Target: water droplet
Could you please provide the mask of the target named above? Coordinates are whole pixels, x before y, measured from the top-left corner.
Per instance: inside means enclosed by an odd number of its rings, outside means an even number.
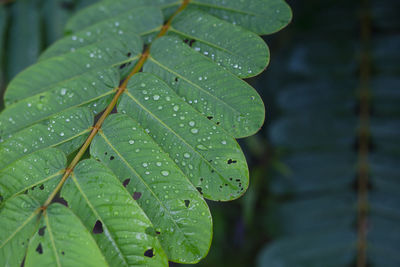
[[[207,149],[204,145],[200,144],[196,146],[198,149],[203,150],[207,150]]]
[[[164,176],[168,176],[169,174],[169,172],[165,170],[160,172],[162,173],[161,174]]]
[[[134,140],[129,140],[129,144],[132,144],[130,145],[134,144]]]
[[[153,99],[157,101],[158,99],[159,101],[160,97],[159,95],[155,95],[154,94]]]
[[[191,128],[191,132],[194,134],[197,134],[198,133],[198,129],[194,128],[192,130]]]
[[[184,153],[184,157],[186,158],[190,158],[191,155],[188,153]]]

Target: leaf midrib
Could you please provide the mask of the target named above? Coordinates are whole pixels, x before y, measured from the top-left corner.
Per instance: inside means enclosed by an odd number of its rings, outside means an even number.
[[[26,187],[15,193],[6,199],[5,198],[3,203],[4,203],[8,200],[13,198],[25,191],[33,187],[46,182],[54,178],[59,175],[62,175],[65,171],[65,169],[63,169],[51,175],[46,177],[41,180],[37,181],[37,182],[30,185]],[[2,205],[0,205],[0,210],[2,207]],[[0,172],[2,171],[1,169]]]
[[[110,234],[110,240],[114,248],[116,249],[119,256],[119,258],[121,258],[125,265],[125,266],[129,266],[129,265],[126,258],[123,254],[121,250],[117,244],[114,238],[114,236],[113,238],[110,231],[109,231],[107,226],[102,218],[97,212],[90,201],[86,194],[85,194],[77,180],[75,173],[72,173],[71,177],[74,182],[74,183],[78,190],[81,194],[92,211],[95,215],[96,217],[100,219],[104,226]]]
[[[25,98],[19,99],[17,101],[10,103],[12,104],[7,105],[7,109],[18,103],[26,99],[37,96],[45,92],[52,91],[49,89],[57,87],[66,82],[68,82],[79,78],[88,73],[93,72],[96,70],[103,69],[107,67],[103,66],[99,67],[91,68],[84,72],[80,72],[79,74],[72,76],[68,78],[46,86],[40,91],[36,93]],[[140,53],[135,56],[131,57],[126,60],[112,64],[108,68],[112,68],[128,62],[134,61],[140,58],[141,54],[142,53]],[[63,58],[65,54],[58,56],[49,58],[38,63],[36,64],[41,64],[46,63],[47,60],[56,60],[63,59]],[[89,45],[88,46],[90,46],[94,44],[100,43],[100,40],[99,42],[93,43]],[[78,49],[86,48],[87,46],[84,46]],[[76,51],[74,52],[69,52],[72,53],[76,53]],[[37,65],[35,65],[30,66],[33,67]],[[68,54],[70,53],[65,53]]]
[[[57,249],[56,247],[54,238],[53,233],[51,229],[50,223],[48,217],[47,212],[44,212],[44,216],[45,224],[47,225],[47,229],[49,233],[50,239],[52,246],[53,252],[55,256],[57,264],[57,266],[61,267],[61,265],[58,253],[57,254]]]
[[[207,94],[218,101],[219,102],[226,106],[236,114],[240,114],[240,112],[218,97],[210,93],[209,91],[205,90],[200,86],[187,79],[180,74],[170,69],[166,66],[162,64],[151,56],[150,54],[149,56],[149,60],[158,65],[158,66],[171,73],[185,81],[194,87]],[[230,72],[228,73],[232,75],[234,75],[230,73]]]
[[[171,220],[175,226],[185,239],[186,243],[190,245],[190,247],[196,251],[198,250],[188,239],[183,231],[177,224],[177,223],[170,213],[170,210],[166,208],[166,207],[163,203],[157,196],[154,192],[148,185],[140,174],[136,172],[136,171],[126,160],[118,151],[108,139],[105,135],[102,130],[99,130],[99,134],[110,147],[120,158],[129,169],[140,179],[143,184],[149,191],[158,202],[162,208],[166,211],[168,211],[164,214],[168,214],[168,216]]]
[[[41,209],[36,209],[36,210],[32,212],[32,213],[17,229],[13,232],[12,233],[1,245],[0,243],[0,249],[7,243],[23,228],[37,215],[39,214],[40,210]]]
[[[229,181],[220,173],[218,169],[216,169],[210,164],[208,160],[204,158],[202,154],[200,153],[192,146],[188,143],[183,138],[167,125],[153,113],[144,106],[132,95],[131,95],[129,91],[125,91],[126,96],[127,95],[135,102],[145,111],[151,116],[155,119],[165,128],[179,138],[182,142],[183,143],[189,147],[210,167],[215,171],[223,181],[228,182],[228,184],[232,187],[233,187]],[[192,185],[192,183],[189,178],[189,181]],[[164,150],[161,146],[160,148],[164,151]],[[187,177],[185,173],[185,177]]]
[[[86,101],[73,106],[68,107],[65,109],[59,110],[59,111],[42,118],[29,124],[18,130],[14,132],[7,132],[4,134],[8,134],[15,135],[25,130],[30,127],[45,121],[56,116],[68,111],[72,110],[76,108],[81,107],[94,101],[101,99],[114,93],[117,91],[117,88],[113,88],[113,89],[101,95],[99,95]],[[3,140],[6,141],[11,138]],[[34,97],[36,96],[31,96]]]

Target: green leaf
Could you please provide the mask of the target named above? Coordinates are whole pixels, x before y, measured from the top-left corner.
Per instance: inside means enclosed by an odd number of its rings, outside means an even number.
[[[155,0],[121,0],[119,1],[101,1],[88,7],[82,10],[73,16],[68,22],[66,26],[66,32],[74,32],[79,31],[94,24],[121,16],[123,19],[124,13],[129,14],[134,14],[142,8],[148,6],[152,6],[151,2]],[[139,17],[140,20],[146,20],[145,16],[142,15],[146,13],[142,13]],[[126,18],[122,20],[123,22]],[[135,18],[132,19],[136,20]]]
[[[191,0],[189,6],[202,9],[215,16],[225,20],[235,25],[238,25],[248,29],[258,34],[269,34],[278,31],[287,25],[290,21],[292,17],[291,11],[288,5],[282,0],[264,0],[252,1],[232,0],[228,1],[220,0]],[[122,0],[117,2],[110,0],[106,0],[98,3],[87,9],[83,10],[71,19],[67,25],[67,29],[71,31],[75,31],[104,19],[106,19],[117,15],[128,9],[144,6],[157,6],[164,10],[166,17],[168,17],[181,5],[183,1],[169,0]]]
[[[154,141],[139,124],[125,115],[116,114],[111,116],[106,120],[100,133],[95,138],[91,147],[91,154],[110,167],[144,211],[155,227],[160,229],[159,239],[170,260],[178,262],[189,263],[197,262],[206,255],[210,246],[212,233],[211,215],[206,203],[199,193],[189,180],[168,156]]]
[[[81,220],[88,230],[92,230],[94,238],[99,245],[102,252],[110,266],[134,266],[138,265],[149,266],[167,266],[167,258],[158,241],[156,231],[145,214],[112,172],[103,165],[93,160],[87,160],[81,162],[76,168],[71,178],[66,184],[63,189],[61,195],[68,203],[68,205]]]
[[[263,123],[265,115],[264,105],[260,97],[254,89],[246,83],[188,47],[183,42],[178,39],[170,37],[164,37],[155,41],[151,48],[151,56],[144,66],[144,72],[152,73],[161,78],[179,95],[202,114],[224,128],[236,138],[245,137],[253,134],[259,130]]]
[[[16,133],[8,136],[8,139],[4,140],[0,144],[0,169],[3,168],[14,161],[28,154],[43,148],[52,147],[56,147],[69,154],[79,148],[85,140],[90,132],[93,121],[93,115],[87,108],[77,108],[61,113]],[[8,108],[6,111],[0,115],[7,114]],[[17,111],[15,114],[20,115]],[[10,130],[6,128],[5,130]]]
[[[291,21],[292,15],[290,8],[285,2],[284,0],[264,0],[254,1],[232,0],[228,1],[224,0],[192,0],[191,4],[208,12],[213,15],[228,21],[235,25],[238,25],[248,29],[260,35],[273,33],[279,31]]]
[[[95,241],[79,219],[74,215],[70,209],[58,203],[49,206],[44,213],[39,224],[39,230],[35,233],[30,241],[26,257],[25,264],[26,267],[35,266],[109,266],[106,262],[100,250]]]
[[[0,266],[20,266],[24,258],[29,240],[36,230],[37,228],[37,220],[39,217],[39,211],[40,204],[32,198],[26,195],[20,195],[6,202],[5,206],[0,211]]]
[[[3,139],[14,133],[31,125],[42,123],[52,117],[60,116],[63,113],[73,112],[73,107],[86,106],[92,110],[95,114],[104,109],[118,85],[119,79],[118,73],[114,70],[110,70],[98,71],[96,70],[82,75],[71,80],[66,81],[51,87],[46,91],[36,95],[28,96],[20,101],[9,106],[0,115],[0,135]]]
[[[178,36],[191,46],[195,50],[201,53],[241,78],[251,77],[257,75],[265,69],[269,61],[269,53],[268,48],[263,40],[258,35],[219,19],[204,12],[194,9],[189,9],[184,12],[179,14],[173,21],[168,34]]]
[[[40,56],[40,60],[48,59],[55,56],[59,56],[70,52],[72,47],[76,49],[97,43],[111,36],[115,36],[115,38],[119,39],[119,35],[126,35],[137,34],[143,36],[160,30],[163,22],[163,17],[161,12],[158,8],[152,7],[143,7],[141,8],[135,7],[130,10],[124,9],[122,14],[108,19],[104,19],[93,25],[84,28],[80,23],[78,28],[72,31],[75,34],[67,36],[60,40],[50,47]],[[142,15],[146,13],[146,17]],[[94,9],[92,6],[90,10]]]
[[[242,195],[248,185],[248,170],[245,158],[234,138],[227,136],[226,132],[194,109],[191,105],[182,100],[175,92],[162,81],[153,75],[143,73],[134,76],[128,85],[128,90],[119,103],[118,109],[121,113],[125,113],[136,120],[162,149],[173,160],[195,187],[199,188],[206,198],[214,200],[232,200]]]
[[[26,192],[35,197],[35,199],[42,203],[44,202],[57,184],[64,172],[67,162],[65,155],[60,151],[53,148],[48,148],[28,155],[16,161],[0,171],[0,204],[1,204],[16,195]]]
[[[110,67],[129,64],[134,65],[137,61],[142,51],[142,42],[139,36],[132,34],[126,35],[122,33],[116,38],[104,39],[94,44],[88,45],[74,50],[76,47],[70,47],[71,51],[70,53],[45,60],[39,62],[19,74],[8,86],[5,96],[6,106],[10,106],[16,102],[31,96],[39,96],[39,94],[50,90],[64,82],[68,82],[71,80],[79,79],[83,75],[96,70],[102,71]],[[78,43],[81,41],[75,36],[69,37]]]

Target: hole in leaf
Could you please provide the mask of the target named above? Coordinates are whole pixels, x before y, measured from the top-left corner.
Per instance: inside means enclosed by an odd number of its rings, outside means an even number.
[[[39,186],[40,191],[41,190],[44,190],[44,185],[43,184]]]
[[[110,160],[114,160],[116,158],[114,156],[110,156]]]
[[[131,52],[128,52],[127,55],[127,57],[130,57],[132,55]]]
[[[190,47],[194,46],[192,45],[197,41],[193,39],[191,40],[190,40],[189,45]]]
[[[175,77],[175,82],[178,82],[178,77]]]
[[[196,189],[200,192],[198,193],[203,194],[202,192],[202,188],[200,187],[196,187]]]
[[[149,249],[144,252],[144,256],[149,257],[150,257],[150,258],[154,256],[154,254],[153,249]]]
[[[119,69],[121,69],[125,68],[127,64],[125,63],[121,65],[120,64]]]
[[[103,233],[103,226],[101,221],[99,220],[97,220],[94,226],[92,231],[94,235],[95,234],[99,234]]]
[[[207,116],[207,119],[212,120],[213,118],[213,116]]]
[[[107,152],[103,153],[106,155],[109,153]]]
[[[55,197],[55,200],[54,198],[53,202],[62,204],[63,205],[67,207],[68,207],[68,203],[64,198],[60,197]]]
[[[129,178],[123,181],[123,186],[125,187],[130,183],[130,179]]]
[[[234,180],[237,182],[238,182],[242,181],[239,179]]]
[[[41,227],[38,231],[39,236],[44,236],[45,232],[46,226],[42,226],[44,227]]]
[[[216,122],[217,125],[220,125],[220,122]]]
[[[184,39],[183,42],[187,44],[189,41],[188,39]]]
[[[190,200],[184,200],[184,201],[186,208],[188,208],[190,204]]]
[[[238,162],[235,160],[229,159],[227,163],[229,164],[236,163]]]
[[[34,187],[31,187],[32,192],[36,187],[37,186],[32,186]]]
[[[152,227],[147,227],[145,231],[146,233],[147,234],[153,236],[160,235],[161,233],[159,229],[157,229],[157,230]]]
[[[1,194],[0,197],[0,204],[4,199],[2,195]]]
[[[63,251],[60,252],[62,253],[60,254],[65,255],[65,252]]]
[[[24,267],[26,258],[26,256],[25,256],[22,261],[20,265],[20,267]]]
[[[138,192],[134,192],[133,197],[134,201],[135,200],[141,199],[140,198],[142,195],[142,193]]]
[[[42,245],[40,242],[36,249],[36,252],[40,253],[38,254],[43,254],[43,250]]]

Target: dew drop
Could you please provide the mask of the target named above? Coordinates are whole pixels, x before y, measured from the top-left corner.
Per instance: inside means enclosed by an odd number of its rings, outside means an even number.
[[[200,144],[196,146],[198,149],[203,150],[207,150],[207,149],[204,145]]]

